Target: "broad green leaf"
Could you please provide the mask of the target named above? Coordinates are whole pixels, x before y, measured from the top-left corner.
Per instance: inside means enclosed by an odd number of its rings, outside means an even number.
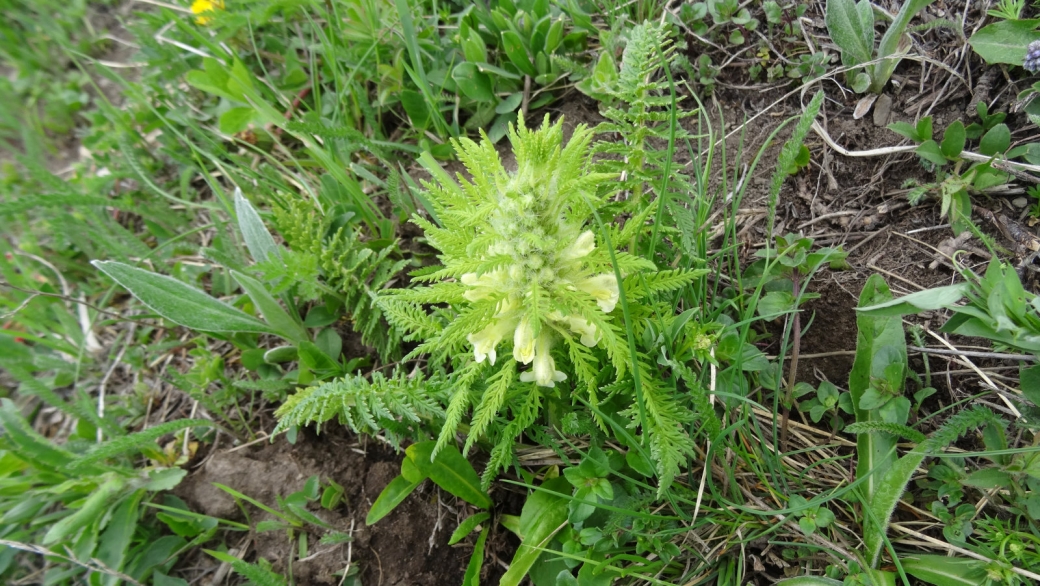
[[[255,110],[251,107],[235,107],[224,112],[219,119],[219,127],[221,132],[225,134],[232,135],[241,132],[247,128],[253,117]]]
[[[966,133],[964,125],[960,120],[956,120],[946,128],[941,146],[941,153],[948,159],[954,159],[959,157],[964,148],[966,140]]]
[[[966,189],[963,188],[949,195],[950,206],[949,211],[949,216],[951,223],[951,228],[956,236],[967,230],[970,224],[971,208],[971,201]]]
[[[452,534],[447,545],[454,545],[470,534],[479,524],[490,518],[489,512],[482,512],[470,516],[462,522]]]
[[[3,432],[2,436],[4,448],[9,449],[21,459],[41,468],[48,468],[55,471],[64,469],[74,458],[73,454],[53,444],[33,429],[29,425],[22,416],[18,407],[9,399],[3,397],[0,401],[0,426]]]
[[[113,477],[104,482],[90,495],[79,509],[52,525],[42,539],[43,545],[49,545],[73,536],[75,532],[93,522],[106,511],[111,502],[125,486],[126,480],[119,477]]]
[[[495,111],[498,114],[506,114],[514,111],[522,104],[523,92],[517,92],[510,95],[496,106]]]
[[[759,315],[766,319],[773,319],[785,313],[792,311],[795,307],[795,300],[790,291],[770,291],[761,297],[757,308]]]
[[[931,139],[933,135],[933,120],[931,116],[925,116],[916,123],[917,134],[920,138],[921,142]]]
[[[552,53],[560,44],[563,39],[564,22],[562,18],[557,18],[552,23],[546,36],[544,50],[548,53]]]
[[[1009,487],[1011,484],[1011,476],[1007,473],[995,468],[984,468],[968,475],[962,482],[966,485],[983,489],[990,489],[998,487]]]
[[[621,577],[618,568],[602,563],[605,562],[606,554],[593,551],[588,557],[586,562],[580,568],[576,582],[580,586],[611,586],[616,583],[617,579]],[[665,547],[675,544],[666,543]],[[559,584],[556,586],[563,586]]]
[[[412,482],[402,476],[398,476],[388,484],[376,499],[366,517],[366,525],[372,525],[387,515],[415,490],[422,481]]]
[[[297,344],[308,341],[307,331],[294,319],[288,313],[259,281],[237,271],[231,270],[231,275],[242,287],[267,321],[277,334],[286,339]]]
[[[1009,173],[985,165],[981,165],[975,168],[976,174],[971,184],[977,191],[986,190],[996,186],[1003,185],[1011,181],[1011,177]],[[1012,157],[1005,157],[1009,159]]]
[[[429,110],[426,104],[425,98],[418,91],[406,89],[401,91],[399,95],[401,100],[402,105],[412,124],[417,129],[424,129],[428,127],[431,119]]]
[[[978,560],[935,555],[922,555],[906,558],[901,558],[900,562],[905,572],[923,581],[936,586],[977,586],[985,582],[986,576],[986,563]]]
[[[104,531],[100,537],[96,557],[105,567],[118,569],[123,567],[130,544],[137,527],[139,505],[145,494],[143,490],[136,493],[125,499],[113,512]],[[106,575],[100,579],[103,584],[113,586],[122,582],[116,576]]]
[[[340,364],[330,357],[320,348],[312,342],[305,341],[300,343],[297,349],[300,362],[308,368],[314,371],[321,371],[326,373],[333,372],[337,372],[341,370]]]
[[[166,563],[173,555],[187,544],[186,540],[179,536],[167,535],[149,542],[141,553],[134,557],[130,565],[124,572],[140,581],[145,580],[154,569]]]
[[[843,63],[850,65],[864,63],[872,59],[874,51],[874,22],[869,0],[860,0],[859,5],[852,0],[827,0],[825,7],[825,22],[831,37],[842,51]],[[867,10],[861,9],[864,4]]]
[[[238,219],[238,225],[246,245],[255,262],[266,262],[271,256],[280,257],[279,248],[257,212],[250,202],[244,197],[240,188],[236,187],[234,194],[234,202]]]
[[[256,92],[252,74],[242,61],[235,57],[231,57],[234,61],[230,69],[227,84],[228,91],[235,95],[241,96],[239,101],[251,101],[245,97],[250,96],[254,102],[259,101],[260,97]]]
[[[505,52],[509,60],[521,71],[530,76],[535,76],[537,73],[531,61],[528,51],[519,34],[513,31],[509,30],[502,32],[502,48]]]
[[[489,102],[494,100],[495,98],[492,88],[492,83],[488,75],[479,71],[475,64],[468,62],[463,62],[456,65],[452,72],[452,79],[457,83],[460,90],[468,97],[479,102]]]
[[[510,564],[509,569],[501,579],[500,586],[517,586],[521,581],[558,531],[566,524],[568,504],[568,499],[537,489],[528,498],[523,507],[520,520],[520,532],[522,536],[522,542]],[[558,477],[544,482],[540,488],[568,495],[571,491],[571,485],[564,477]]]
[[[153,586],[190,586],[188,582],[182,578],[176,577],[171,577],[163,573],[157,571],[152,575],[153,582]]]
[[[453,495],[481,508],[488,509],[492,504],[491,500],[481,488],[479,477],[471,465],[453,445],[446,446],[433,457],[436,442],[428,441],[409,446],[406,451],[409,458],[418,470],[427,476],[440,487]]]
[[[901,320],[897,317],[877,316],[861,313],[857,317],[857,348],[852,371],[849,380],[849,388],[852,399],[856,421],[882,421],[880,414],[861,405],[864,395],[872,386],[872,379],[882,376],[886,367],[893,362],[899,361],[906,362],[906,345]],[[862,434],[857,437],[857,447],[858,461],[856,473],[857,479],[869,476],[865,482],[863,490],[869,503],[879,483],[895,457],[896,438],[885,434]],[[883,278],[875,274],[870,277],[865,284],[860,297],[858,307],[877,305],[891,300],[891,293]]]
[[[1030,19],[1028,20],[1000,20],[981,29],[973,35],[968,41],[977,54],[990,64],[1004,63],[1019,66],[1023,65],[1028,45],[1033,41],[1040,40],[1040,31],[1035,30],[1040,23],[1040,19]]]
[[[126,289],[145,305],[158,314],[182,326],[195,330],[215,332],[244,332],[277,334],[275,329],[259,320],[221,302],[200,290],[168,276],[154,273],[115,261],[92,261],[93,265]]]
[[[181,468],[168,468],[164,469],[158,469],[149,471],[146,482],[140,487],[146,490],[156,492],[160,491],[171,490],[177,486],[183,479],[187,475],[188,471]]]
[[[979,150],[983,155],[992,156],[1006,152],[1010,146],[1011,133],[1007,125],[1002,123],[990,129],[983,137],[980,142]]]
[[[469,29],[468,34],[461,44],[466,61],[473,62],[486,62],[488,58],[486,45],[478,32],[473,29]]]
[[[573,575],[569,569],[565,569],[558,572],[553,583],[556,586],[582,586],[578,579],[578,578]]]
[[[915,142],[923,142],[924,139],[919,136],[916,126],[906,122],[898,121],[888,125],[887,128]]]
[[[476,543],[463,578],[462,586],[480,586],[480,577],[486,541],[490,530],[490,525],[486,525],[481,532]]]
[[[898,298],[864,307],[855,308],[859,315],[866,315],[879,317],[888,316],[901,316],[950,307],[962,299],[969,289],[969,285],[964,283],[939,287],[914,293]]]
[[[600,56],[593,71],[593,78],[602,85],[608,85],[616,82],[618,75],[616,61],[610,52],[603,51]]]
[[[914,450],[885,467],[884,475],[879,478],[877,474],[871,475],[874,491],[871,497],[864,503],[870,507],[874,521],[864,519],[864,546],[867,563],[872,567],[877,566],[883,548],[890,518],[909,481],[925,457],[925,453]],[[885,444],[895,446],[894,438],[885,434],[864,434],[857,437],[885,438]],[[861,468],[857,466],[857,476],[861,475]]]
[[[427,476],[420,471],[415,465],[410,458],[406,457],[402,459],[401,466],[401,475],[405,478],[414,483],[418,483],[427,478]]]
[[[242,95],[229,91],[228,86],[229,74],[223,65],[218,60],[208,57],[203,59],[203,69],[188,72],[185,76],[185,81],[190,85],[204,92],[216,95],[235,102],[242,102]]]
[[[520,532],[520,516],[504,514],[499,516],[499,523],[505,528],[517,536],[522,539],[522,535]]]
[[[1029,367],[1023,366],[1020,371],[1020,387],[1025,397],[1036,406],[1040,406],[1040,364],[1035,364]]]
[[[944,155],[939,144],[932,140],[927,140],[919,145],[915,152],[922,158],[936,165],[942,166],[948,163],[947,159]]]
[[[910,20],[918,13],[935,0],[904,0],[900,11],[889,25],[878,46],[876,56],[884,60],[874,66],[873,78],[870,91],[874,93],[881,93],[902,57],[901,41],[906,39],[905,32]],[[885,59],[892,56],[897,58]],[[909,42],[904,46],[909,47]]]

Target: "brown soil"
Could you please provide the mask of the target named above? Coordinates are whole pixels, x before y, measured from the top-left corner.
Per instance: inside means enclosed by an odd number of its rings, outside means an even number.
[[[333,546],[318,545],[318,539],[326,532],[319,527],[308,527],[310,550],[305,561],[295,560],[295,544],[290,544],[285,531],[251,532],[243,541],[233,535],[227,539],[228,547],[236,547],[248,562],[264,557],[279,572],[288,572],[287,561],[293,559],[292,574],[297,584],[340,584],[340,574],[349,564],[360,568],[360,580],[365,585],[404,586],[460,583],[473,548],[472,538],[448,547],[448,539],[461,520],[474,512],[470,506],[436,489],[429,481],[423,484],[392,513],[369,528],[365,523],[365,517],[382,489],[399,474],[401,455],[371,440],[366,445],[340,431],[319,436],[303,432],[294,446],[280,436],[272,443],[266,442],[236,451],[219,451],[211,455],[175,490],[195,511],[229,520],[245,519],[233,498],[213,484],[221,483],[276,509],[276,498],[302,489],[307,479],[316,474],[323,482],[333,480],[345,488],[343,504],[328,512],[315,504],[311,511],[331,525],[335,530],[352,534],[352,542]],[[215,570],[218,563],[203,556],[181,567],[201,566],[206,574]],[[251,525],[274,517],[247,504]],[[515,548],[507,539],[488,540],[493,552],[496,545]],[[498,551],[498,555],[510,560],[513,551]],[[497,569],[485,563],[485,575]]]

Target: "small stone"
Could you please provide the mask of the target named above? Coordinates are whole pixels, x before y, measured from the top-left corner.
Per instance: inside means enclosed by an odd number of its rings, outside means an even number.
[[[886,94],[880,95],[874,105],[873,120],[874,124],[879,127],[883,127],[887,126],[891,113],[893,102],[892,98]]]
[[[1017,208],[1021,209],[1026,207],[1028,204],[1028,199],[1025,197],[1019,197],[1012,200],[1012,204]]]

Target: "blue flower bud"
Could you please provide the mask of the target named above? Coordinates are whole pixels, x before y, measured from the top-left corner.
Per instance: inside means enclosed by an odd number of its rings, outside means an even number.
[[[1035,72],[1040,71],[1040,41],[1033,41],[1028,45],[1023,67],[1031,72]]]

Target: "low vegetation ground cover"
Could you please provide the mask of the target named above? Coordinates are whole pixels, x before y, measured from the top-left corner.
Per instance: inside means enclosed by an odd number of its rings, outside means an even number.
[[[503,0],[476,4],[419,0],[193,1],[9,3],[0,27],[0,219],[0,578],[11,584],[577,584],[1028,584],[1040,581],[1040,299],[1037,295],[1040,136],[1040,9],[1022,0],[978,4],[937,0],[626,2]]]

